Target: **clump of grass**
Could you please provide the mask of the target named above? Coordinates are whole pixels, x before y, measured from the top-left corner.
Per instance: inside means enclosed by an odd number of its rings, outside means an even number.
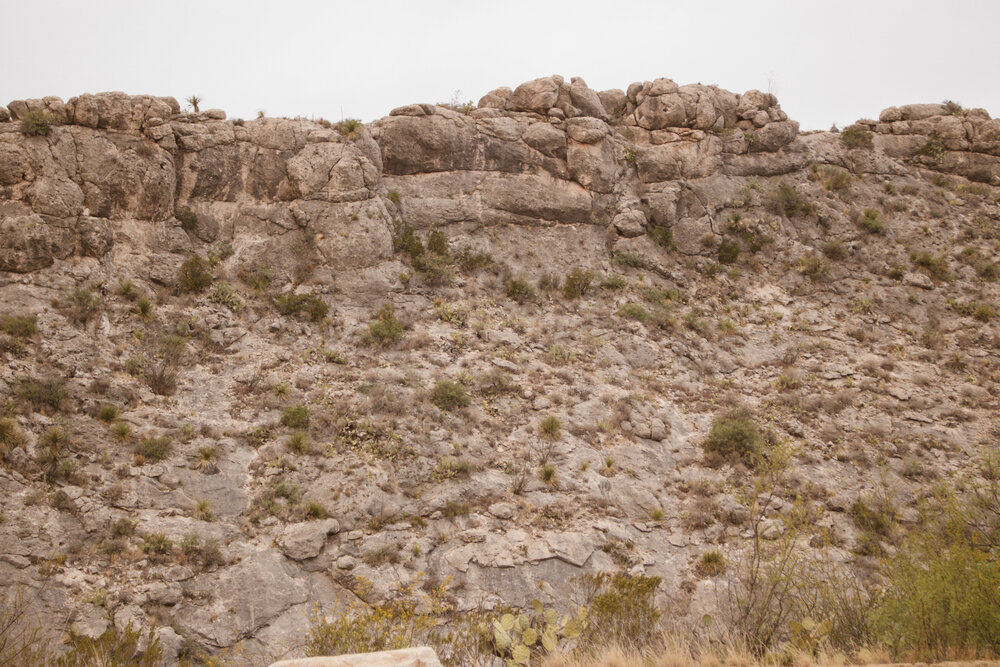
[[[150,300],[144,297],[140,297],[136,302],[136,312],[142,319],[147,320],[152,316],[153,310],[153,305]]]
[[[135,450],[136,455],[148,460],[156,461],[160,461],[168,457],[172,449],[172,445],[170,439],[164,436],[158,437],[146,438],[140,441]]]
[[[349,118],[334,124],[333,128],[338,132],[347,138],[353,138],[358,134],[363,126],[361,119]]]
[[[726,561],[724,555],[720,552],[716,550],[710,550],[703,553],[699,559],[695,568],[697,572],[703,576],[712,577],[717,576],[726,570]]]
[[[560,437],[562,426],[560,421],[555,415],[550,415],[541,420],[539,427],[542,434],[545,437],[552,440],[556,440]]]
[[[465,387],[460,383],[447,379],[441,379],[436,382],[430,393],[431,401],[439,408],[446,411],[452,410],[469,405],[470,401]]]
[[[106,423],[110,423],[116,420],[120,414],[120,409],[116,406],[112,404],[103,404],[97,411],[96,415],[97,419]]]
[[[258,292],[264,292],[271,284],[274,278],[274,272],[270,269],[259,263],[255,263],[241,266],[237,272],[237,277],[252,289]]]
[[[825,275],[826,267],[821,257],[810,253],[799,258],[797,263],[799,272],[813,280],[818,280]]]
[[[384,347],[399,342],[405,334],[406,326],[401,320],[396,317],[394,306],[387,303],[381,307],[373,321],[368,324],[368,328],[363,337],[363,341],[371,345],[375,345]]]
[[[313,323],[321,320],[327,315],[329,308],[325,302],[318,295],[310,293],[290,293],[274,297],[275,306],[282,315],[292,315],[305,314]]]
[[[870,149],[874,148],[872,132],[859,125],[853,125],[844,129],[840,134],[840,139],[842,143],[850,148],[863,148]]]
[[[286,441],[286,446],[289,450],[298,454],[307,454],[311,452],[311,444],[308,436],[305,432],[297,431],[290,436]]]
[[[950,279],[949,267],[947,258],[944,254],[936,256],[928,251],[911,251],[910,258],[914,265],[921,268],[931,277],[937,280],[944,281]]]
[[[539,479],[549,486],[555,485],[556,481],[556,467],[550,463],[546,463],[539,468]]]
[[[17,315],[5,314],[0,316],[0,331],[16,338],[29,338],[37,333],[37,316],[23,316]]]
[[[740,253],[739,245],[727,239],[723,239],[718,248],[718,260],[720,264],[732,264],[737,261]]]
[[[291,406],[287,406],[283,411],[280,421],[281,425],[297,429],[304,429],[308,427],[310,416],[310,411],[308,407],[301,405],[295,405]]]
[[[58,411],[63,403],[69,396],[69,392],[65,386],[65,379],[54,377],[48,378],[30,378],[20,381],[17,386],[17,395],[34,409],[39,410],[48,410]]]

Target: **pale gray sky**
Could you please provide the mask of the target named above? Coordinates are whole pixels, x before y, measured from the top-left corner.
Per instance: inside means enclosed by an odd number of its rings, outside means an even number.
[[[1000,3],[993,0],[883,0],[820,2],[801,0],[682,2],[505,1],[383,0],[369,2],[181,0],[151,3],[144,0],[5,2],[1,30],[0,101],[55,94],[66,99],[79,93],[119,90],[184,98],[196,93],[204,99],[203,108],[224,108],[231,117],[253,118],[261,108],[271,116],[355,117],[370,121],[405,103],[449,101],[458,89],[462,99],[476,100],[490,89],[548,75],[581,76],[595,89],[626,88],[630,82],[666,76],[678,82],[716,84],[739,93],[754,88],[774,91],[786,112],[806,129],[827,129],[834,121],[841,126],[895,104],[952,100],[1000,114],[1000,38]]]

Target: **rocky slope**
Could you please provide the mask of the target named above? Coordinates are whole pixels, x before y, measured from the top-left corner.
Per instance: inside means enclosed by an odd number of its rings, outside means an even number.
[[[182,113],[176,100],[116,93],[12,102],[0,111],[0,291],[2,370],[0,573],[5,584],[24,583],[52,628],[96,635],[110,622],[156,626],[169,655],[234,646],[278,656],[297,644],[315,606],[332,610],[363,589],[375,600],[421,582],[444,582],[455,608],[573,600],[578,573],[618,569],[663,577],[662,603],[695,620],[713,610],[725,573],[709,576],[697,564],[703,551],[719,550],[735,563],[753,535],[746,464],[708,459],[701,447],[714,417],[742,404],[793,459],[758,527],[768,539],[805,524],[801,547],[864,571],[872,553],[850,511],[857,500],[883,499],[905,525],[934,480],[968,476],[997,435],[1000,120],[949,103],[895,106],[845,132],[799,133],[771,95],[659,80],[597,93],[577,78],[550,77],[490,92],[475,106],[410,105],[366,126],[299,119],[226,120],[224,112]],[[50,133],[26,134],[24,120],[51,120]]]

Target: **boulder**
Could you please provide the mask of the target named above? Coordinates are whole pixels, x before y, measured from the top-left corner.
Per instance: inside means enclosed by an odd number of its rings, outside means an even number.
[[[541,114],[545,114],[556,105],[559,95],[559,85],[554,77],[545,77],[526,82],[518,86],[513,92],[511,102],[513,108],[520,111],[530,111]]]
[[[338,521],[333,518],[320,521],[312,521],[290,525],[282,533],[278,541],[282,553],[294,560],[299,561],[318,556],[325,545],[328,535],[339,532],[340,527]]]
[[[526,144],[547,156],[558,159],[565,159],[567,147],[567,134],[554,127],[551,123],[542,121],[531,124],[521,137]]]

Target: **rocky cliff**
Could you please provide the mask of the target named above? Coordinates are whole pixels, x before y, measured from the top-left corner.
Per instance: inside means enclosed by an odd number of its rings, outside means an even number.
[[[619,569],[663,577],[662,603],[695,620],[712,609],[726,575],[697,568],[702,552],[718,549],[736,563],[752,533],[747,461],[712,459],[702,447],[713,419],[738,404],[752,411],[763,435],[791,451],[792,466],[754,526],[774,539],[807,510],[802,546],[863,571],[871,555],[849,510],[860,500],[887,496],[905,524],[931,479],[971,476],[982,445],[997,436],[997,241],[1000,237],[1000,120],[950,103],[895,106],[842,132],[800,133],[772,95],[658,80],[597,93],[578,78],[549,77],[490,92],[476,106],[410,105],[368,125],[292,119],[227,120],[222,110],[183,114],[175,99],[112,93],[15,101],[0,109],[0,315],[2,371],[0,574],[31,587],[54,628],[98,635],[109,622],[155,625],[170,655],[212,652],[239,643],[276,656],[297,645],[314,604],[333,609],[364,587],[377,600],[424,579],[445,583],[453,606],[569,602],[577,573]]]

